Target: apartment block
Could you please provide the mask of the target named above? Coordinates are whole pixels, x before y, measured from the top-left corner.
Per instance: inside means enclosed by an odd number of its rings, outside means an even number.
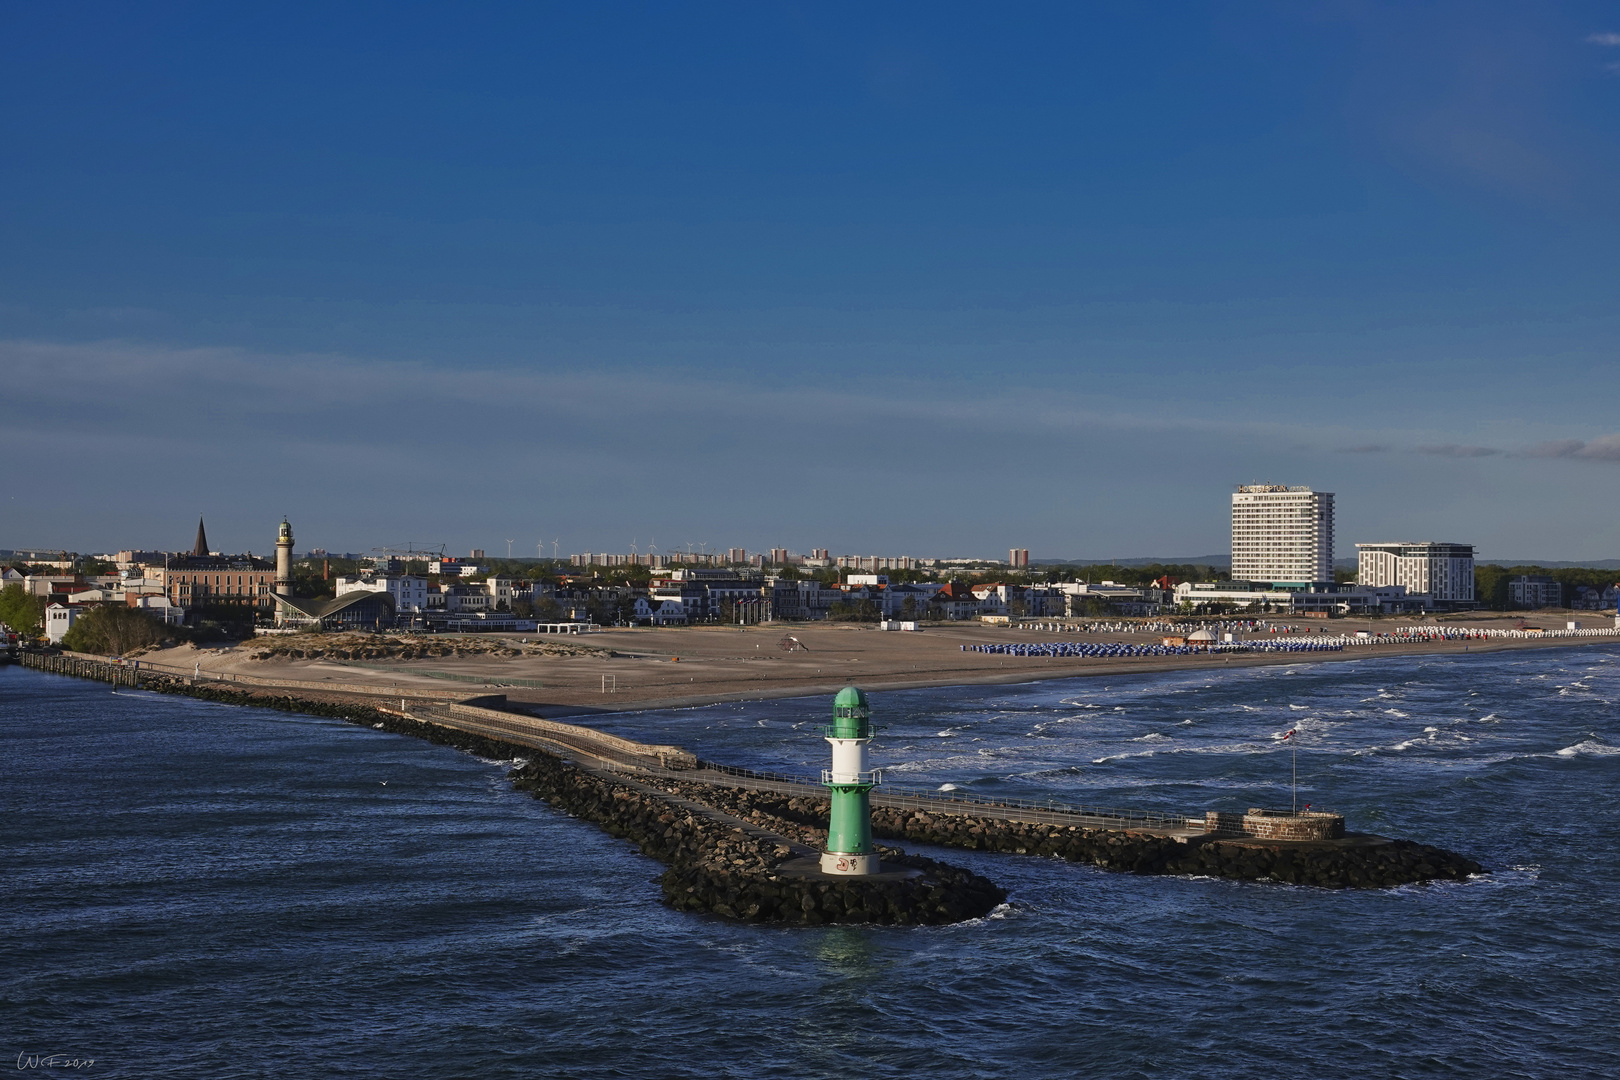
[[[1513,578],[1509,583],[1509,599],[1512,606],[1527,608],[1560,607],[1563,602],[1563,592],[1561,584],[1549,575],[1525,575]]]
[[[1411,594],[1429,594],[1439,603],[1470,603],[1474,601],[1474,547],[1467,544],[1424,542],[1357,543],[1358,584],[1373,588],[1401,585]]]

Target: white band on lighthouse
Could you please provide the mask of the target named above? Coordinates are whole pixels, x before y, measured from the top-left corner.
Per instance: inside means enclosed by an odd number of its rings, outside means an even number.
[[[828,738],[832,751],[831,782],[836,783],[863,783],[863,774],[869,773],[869,759],[866,739],[850,739]]]
[[[820,857],[820,868],[823,873],[849,875],[866,875],[881,873],[880,857],[875,854],[843,854],[828,852],[823,852]]]

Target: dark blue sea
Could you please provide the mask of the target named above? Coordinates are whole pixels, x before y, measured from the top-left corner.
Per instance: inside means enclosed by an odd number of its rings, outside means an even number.
[[[502,763],[339,722],[126,691],[12,667],[0,670],[4,878],[0,890],[0,1032],[5,1064],[93,1059],[90,1076],[649,1077],[1620,1077],[1620,717],[1620,648],[1602,646],[1467,657],[1399,659],[873,694],[881,735],[874,754],[892,782],[1113,805],[1184,810],[1288,805],[1296,741],[1300,800],[1344,811],[1352,827],[1439,844],[1487,863],[1490,873],[1462,884],[1357,892],[1115,874],[1047,859],[942,852],[1007,887],[1010,903],[983,921],[934,929],[762,929],[670,912],[658,903],[658,863],[508,787]],[[600,726],[749,766],[804,773],[827,763],[815,731],[831,702],[807,699],[610,716]]]

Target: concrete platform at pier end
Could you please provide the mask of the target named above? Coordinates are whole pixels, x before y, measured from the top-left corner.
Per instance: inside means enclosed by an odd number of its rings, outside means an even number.
[[[829,874],[821,871],[819,856],[797,858],[783,862],[774,870],[777,876],[785,878],[825,881],[831,883],[863,883],[894,882],[910,880],[923,875],[922,870],[888,862],[881,862],[882,872],[867,875]]]

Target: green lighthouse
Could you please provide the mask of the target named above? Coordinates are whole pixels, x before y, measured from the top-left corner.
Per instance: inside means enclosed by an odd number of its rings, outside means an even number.
[[[869,792],[880,780],[879,774],[869,768],[868,745],[872,736],[869,702],[864,692],[852,686],[842,689],[835,698],[833,723],[823,731],[832,748],[832,769],[822,771],[822,782],[829,788],[831,806],[827,850],[821,855],[821,869],[824,873],[846,875],[874,874],[880,871],[878,856],[874,853],[871,833]]]

